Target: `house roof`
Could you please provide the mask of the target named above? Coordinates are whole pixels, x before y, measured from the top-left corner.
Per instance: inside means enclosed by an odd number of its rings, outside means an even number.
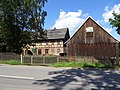
[[[59,29],[53,28],[55,29],[47,30],[47,38],[50,39],[64,39],[66,34],[68,30],[68,28]]]
[[[106,32],[113,38],[117,41],[120,42],[117,38],[113,37],[114,36],[109,33],[98,23],[90,16],[83,22],[83,24],[81,24],[80,28],[76,31],[72,37],[68,39],[65,43],[68,43],[74,36],[78,31],[80,29],[88,19],[91,19],[99,26]]]

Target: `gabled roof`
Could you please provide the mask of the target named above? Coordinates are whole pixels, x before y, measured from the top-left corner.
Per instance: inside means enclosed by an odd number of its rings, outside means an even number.
[[[53,28],[55,29],[47,30],[47,39],[64,39],[66,34],[68,30],[68,28],[59,29]]]
[[[68,39],[65,43],[68,43],[74,36],[79,30],[87,21],[89,19],[93,20],[93,22],[94,22],[99,26],[106,32],[113,38],[117,41],[119,42],[119,40],[118,39],[114,37],[109,33],[98,23],[90,16],[82,23],[84,24],[81,24],[80,28],[76,31],[72,37]]]
[[[112,34],[107,32],[105,28],[103,27],[90,16],[89,16],[87,20],[86,21],[90,18],[91,19],[99,26],[107,33],[113,38],[117,41],[120,42],[117,38],[115,38]]]

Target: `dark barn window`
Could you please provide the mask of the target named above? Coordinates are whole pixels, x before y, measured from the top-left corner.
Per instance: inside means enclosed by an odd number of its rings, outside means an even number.
[[[93,43],[93,32],[86,32],[86,43]]]

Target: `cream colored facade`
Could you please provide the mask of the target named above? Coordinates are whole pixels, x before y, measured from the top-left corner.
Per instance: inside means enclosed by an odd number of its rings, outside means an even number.
[[[47,42],[37,43],[33,43],[33,47],[31,44],[31,46],[29,45],[25,46],[29,49],[23,49],[24,51],[24,55],[27,55],[29,53],[27,51],[29,50],[30,51],[35,55],[59,55],[60,53],[64,53],[64,46],[63,41],[59,41],[61,42]]]
[[[65,54],[64,47],[65,49],[64,45],[65,47],[65,43],[70,37],[69,33],[69,29],[67,28],[57,29],[55,28],[51,30],[47,30],[47,34],[45,40],[40,40],[39,43],[34,43],[27,45],[26,46],[23,50],[24,50],[23,54],[25,55],[29,54],[34,55],[32,54],[37,55],[60,55],[60,53]]]

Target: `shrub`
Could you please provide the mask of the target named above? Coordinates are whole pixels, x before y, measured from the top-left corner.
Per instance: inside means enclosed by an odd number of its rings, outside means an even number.
[[[101,68],[107,67],[106,66],[106,65],[101,63],[95,63],[96,67]]]

